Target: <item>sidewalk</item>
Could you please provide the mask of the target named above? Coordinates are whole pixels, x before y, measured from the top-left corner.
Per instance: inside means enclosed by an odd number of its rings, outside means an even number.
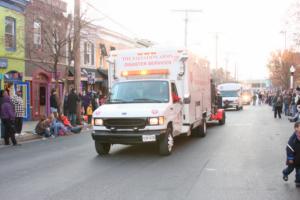
[[[23,126],[21,134],[19,135],[16,134],[16,138],[19,143],[22,142],[32,140],[39,139],[43,138],[41,136],[34,134],[34,130],[36,125],[38,122],[39,121],[24,121],[23,124]],[[4,140],[2,139],[0,139],[0,145],[2,145],[4,144]]]
[[[16,138],[19,143],[26,142],[24,141],[29,141],[38,139],[42,139],[42,136],[35,134],[35,128],[38,122],[39,121],[25,121],[23,122],[22,133],[20,135],[16,135]],[[90,127],[85,125],[82,131],[87,130],[89,130]],[[2,139],[0,139],[0,145],[2,145],[4,144],[4,140]]]

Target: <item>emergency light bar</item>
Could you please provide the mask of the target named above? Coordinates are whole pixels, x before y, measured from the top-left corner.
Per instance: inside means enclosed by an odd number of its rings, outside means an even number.
[[[138,70],[126,71],[122,71],[121,75],[124,77],[131,76],[148,75],[167,75],[169,74],[169,70],[167,69],[156,69],[152,70]]]

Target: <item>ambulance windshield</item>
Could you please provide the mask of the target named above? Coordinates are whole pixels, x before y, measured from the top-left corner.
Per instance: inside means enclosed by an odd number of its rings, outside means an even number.
[[[238,97],[239,95],[238,96],[239,91],[231,91],[227,90],[229,91],[219,91],[221,92],[221,96],[224,97]]]
[[[111,94],[109,101],[109,103],[165,103],[169,102],[169,85],[167,81],[132,81],[130,82],[123,82],[115,84],[112,89]]]

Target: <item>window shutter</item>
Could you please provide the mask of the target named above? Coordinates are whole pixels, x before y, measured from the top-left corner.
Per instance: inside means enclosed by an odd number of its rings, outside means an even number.
[[[95,44],[91,43],[91,64],[94,65],[94,45]]]
[[[87,44],[85,41],[84,46],[84,64],[87,64]]]

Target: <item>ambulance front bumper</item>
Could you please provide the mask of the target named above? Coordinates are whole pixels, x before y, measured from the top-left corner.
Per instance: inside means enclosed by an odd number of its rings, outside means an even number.
[[[164,136],[166,132],[166,130],[160,130],[130,131],[115,131],[115,132],[100,130],[94,130],[92,133],[92,138],[96,141],[100,142],[100,143],[121,144],[135,144],[148,143],[152,143],[156,142],[160,140],[160,138]]]

